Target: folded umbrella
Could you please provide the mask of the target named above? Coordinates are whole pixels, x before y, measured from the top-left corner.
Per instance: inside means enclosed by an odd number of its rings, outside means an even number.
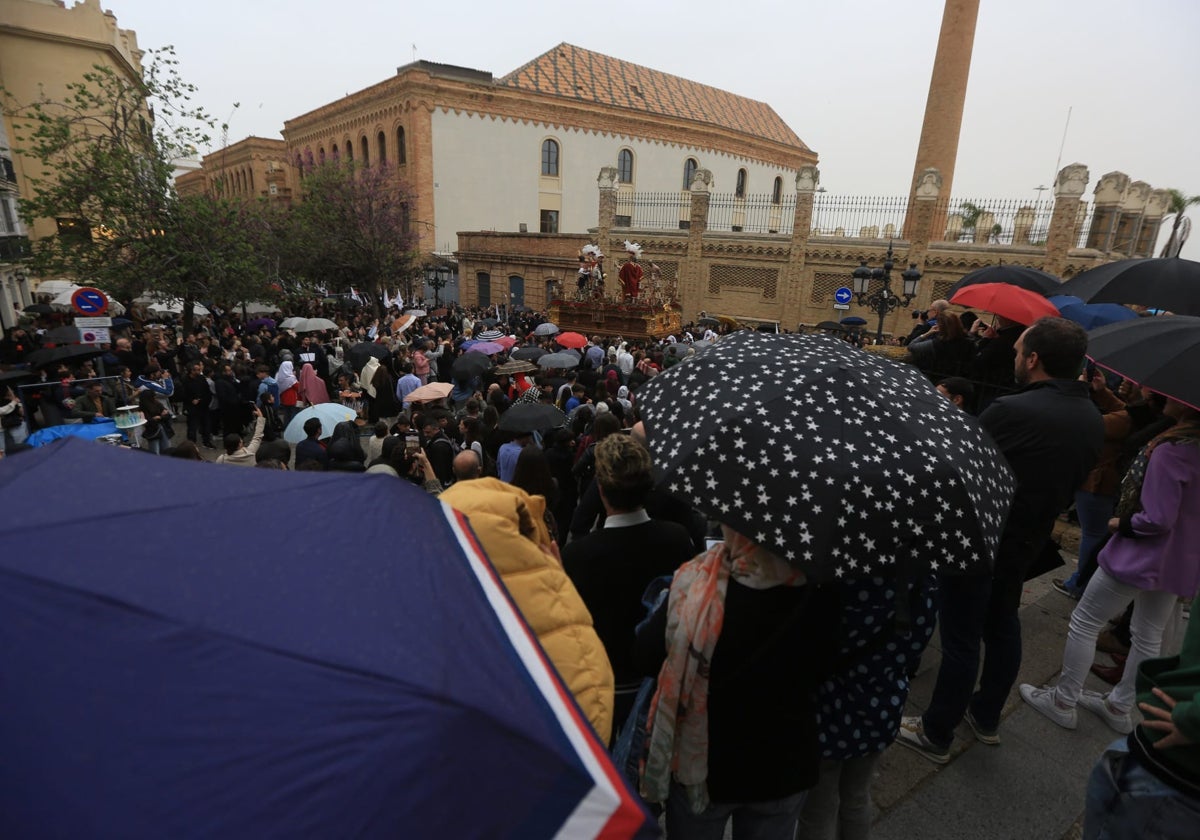
[[[489,356],[479,353],[464,352],[454,361],[451,369],[453,378],[460,381],[468,381],[492,369],[494,365]]]
[[[338,403],[329,402],[311,406],[302,410],[295,415],[284,431],[284,439],[291,444],[296,444],[304,440],[307,436],[303,428],[308,419],[315,417],[321,420],[322,430],[319,438],[326,438],[332,436],[334,429],[339,422],[356,420],[357,415],[354,410]]]
[[[1200,409],[1200,317],[1169,315],[1140,318],[1098,328],[1088,333],[1088,355],[1097,365],[1127,378],[1139,385],[1193,407]]]
[[[1003,264],[980,268],[965,275],[948,290],[945,297],[950,298],[964,288],[974,285],[998,283],[1022,288],[1044,296],[1058,293],[1062,285],[1060,278],[1035,268],[1012,264]]]
[[[501,430],[513,432],[526,432],[543,431],[564,426],[567,420],[566,415],[555,406],[542,403],[520,403],[512,406],[501,416],[498,426]]]
[[[1047,298],[1060,312],[1063,317],[1079,324],[1089,331],[1101,326],[1138,318],[1138,314],[1120,304],[1104,303],[1088,304],[1073,296],[1058,295]]]
[[[543,369],[568,369],[573,368],[579,365],[580,361],[575,355],[564,352],[542,355],[537,361],[538,366]]]
[[[446,398],[453,391],[453,385],[449,383],[435,382],[417,388],[410,393],[406,398],[406,402],[425,402],[438,401]]]
[[[986,283],[966,286],[950,298],[950,303],[958,305],[977,308],[1003,317],[1016,323],[1028,326],[1042,317],[1058,317],[1060,314],[1057,308],[1042,295],[1017,286],[999,283]]]
[[[639,390],[639,403],[651,450],[668,489],[820,580],[870,574],[905,574],[931,570],[984,574],[990,570],[1015,483],[1004,459],[973,418],[940,396],[918,369],[865,352],[829,336],[739,332],[705,352],[653,378]]]
[[[575,332],[564,332],[557,335],[554,340],[559,346],[566,348],[580,349],[586,346],[588,342],[587,337]]]
[[[404,482],[375,476],[246,470],[234,478],[225,468],[68,440],[5,462],[0,498],[11,545],[34,545],[51,533],[73,544],[123,544],[121,551],[98,551],[84,563],[69,552],[0,551],[0,669],[5,681],[0,729],[0,822],[7,837],[81,837],[104,833],[133,837],[236,836],[524,837],[649,838],[655,827],[622,780],[508,595],[465,517]],[[220,526],[174,545],[170,562],[163,562],[161,542],[124,539],[148,521],[169,534],[195,531],[194,510],[205,510]],[[60,494],[80,474],[109,476],[123,486],[157,488],[145,494]],[[345,529],[325,527],[331,499],[348,509],[386,512],[357,518],[349,554]],[[263,499],[290,522],[264,531]],[[404,551],[395,551],[397,533],[404,533]]]
[[[549,352],[540,347],[521,347],[516,349],[511,353],[511,357],[515,359],[530,361],[535,361]]]
[[[1200,262],[1179,258],[1147,258],[1122,260],[1105,264],[1081,273],[1065,283],[1058,290],[1059,294],[1075,296],[1088,303],[1104,302],[1139,305],[1170,311],[1177,314],[1200,316]]]
[[[549,322],[545,322],[535,327],[534,334],[538,336],[549,336],[557,334],[560,330],[555,324]]]

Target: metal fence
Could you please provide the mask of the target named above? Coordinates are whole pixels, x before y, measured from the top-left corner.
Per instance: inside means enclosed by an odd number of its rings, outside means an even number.
[[[621,228],[664,230],[688,229],[690,218],[691,194],[686,192],[617,192],[614,227]]]
[[[710,231],[716,231],[791,236],[794,225],[796,198],[794,193],[775,202],[772,195],[754,195],[738,197],[733,194],[714,194],[710,196],[707,224]]]
[[[908,201],[907,197],[843,196],[831,196],[818,192],[814,199],[811,236],[851,237],[875,239],[902,239]]]
[[[1044,246],[1047,240],[1053,208],[1053,202],[1031,201],[1027,199],[995,199],[977,200],[958,198],[939,200],[935,206],[932,241],[1014,245]]]

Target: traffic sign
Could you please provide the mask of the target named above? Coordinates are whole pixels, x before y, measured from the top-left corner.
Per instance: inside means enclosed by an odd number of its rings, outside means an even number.
[[[81,287],[73,292],[71,299],[72,307],[77,315],[90,316],[97,316],[102,315],[108,310],[108,300],[106,295],[100,290],[93,287]]]
[[[836,290],[834,297],[837,304],[846,305],[850,304],[852,297],[851,289],[847,287],[841,287]]]
[[[112,318],[107,316],[93,317],[89,317],[77,316],[74,320],[74,324],[78,329],[101,327],[108,328],[112,327]]]
[[[836,310],[847,310],[850,308],[849,304],[835,303],[833,307]]]

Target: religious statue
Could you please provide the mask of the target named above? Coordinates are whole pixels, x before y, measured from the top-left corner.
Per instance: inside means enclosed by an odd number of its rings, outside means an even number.
[[[633,302],[638,298],[640,290],[640,284],[643,277],[643,268],[637,263],[643,248],[638,244],[625,239],[624,246],[626,251],[629,255],[629,259],[623,264],[619,272],[619,277],[625,302]]]

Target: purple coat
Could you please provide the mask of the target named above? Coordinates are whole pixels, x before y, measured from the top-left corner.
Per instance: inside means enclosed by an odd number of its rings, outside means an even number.
[[[1200,584],[1200,445],[1163,442],[1154,449],[1147,466],[1141,495],[1142,509],[1131,516],[1129,526],[1134,538],[1116,532],[1098,556],[1099,565],[1108,573],[1122,582],[1142,590],[1171,592],[1182,597],[1194,597]]]

